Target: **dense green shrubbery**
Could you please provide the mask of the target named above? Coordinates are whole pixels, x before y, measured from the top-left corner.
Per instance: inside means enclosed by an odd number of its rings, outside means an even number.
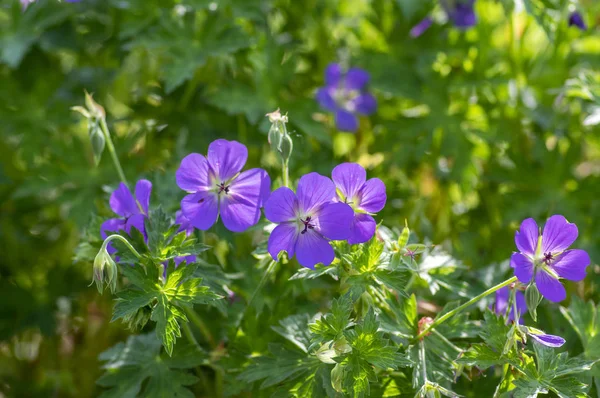
[[[374,396],[414,395],[428,380],[467,397],[491,396],[503,376],[502,392],[517,387],[522,394],[544,388],[570,396],[582,390],[596,397],[600,390],[590,382],[598,367],[578,375],[589,391],[568,375],[573,369],[584,370],[597,358],[597,269],[600,203],[596,198],[600,181],[600,74],[600,37],[595,25],[600,3],[582,0],[577,4],[589,26],[586,32],[567,25],[571,5],[565,0],[480,0],[476,2],[477,26],[464,30],[455,29],[435,2],[408,0],[286,0],[86,0],[76,3],[40,0],[23,10],[18,0],[0,2],[0,315],[0,392],[8,396],[94,396],[104,392],[117,397],[138,389],[161,396],[219,396],[223,393],[241,396],[321,395],[358,389]],[[120,320],[112,323],[114,300],[91,289],[93,259],[101,245],[100,223],[113,216],[107,201],[120,179],[107,152],[96,165],[86,120],[69,108],[83,105],[85,89],[102,105],[127,180],[146,179],[153,181],[152,207],[164,209],[155,218],[174,216],[183,195],[173,176],[183,157],[192,152],[205,153],[209,143],[219,138],[243,142],[249,149],[248,167],[266,168],[275,188],[282,185],[280,159],[268,143],[269,120],[263,116],[277,108],[288,114],[294,149],[289,163],[291,184],[310,171],[329,176],[335,164],[358,162],[387,185],[387,205],[378,215],[380,239],[361,246],[336,245],[337,260],[330,268],[302,269],[295,260],[269,267],[264,219],[249,232],[234,234],[219,224],[195,237],[211,248],[201,252],[196,272],[220,299],[211,305],[181,306],[190,321],[169,357],[155,337],[149,312],[125,319],[146,327],[132,334]],[[514,232],[527,216],[541,221],[553,214],[562,214],[580,227],[578,245],[593,258],[584,283],[565,282],[570,303],[540,305],[536,310],[539,328],[567,339],[563,348],[502,346],[503,340],[516,341],[518,331],[484,312],[489,300],[450,320],[424,340],[414,339],[424,329],[417,321],[446,311],[512,275],[508,262],[514,248]],[[356,135],[337,131],[332,115],[319,107],[314,94],[324,83],[324,70],[331,61],[362,68],[371,74],[369,89],[378,99],[377,113],[361,117]],[[413,263],[394,246],[406,221],[411,231],[409,244],[425,242]],[[418,38],[410,37],[411,28],[430,14],[436,22]],[[324,346],[331,341],[337,342],[333,353]],[[502,361],[493,354],[507,349]]]

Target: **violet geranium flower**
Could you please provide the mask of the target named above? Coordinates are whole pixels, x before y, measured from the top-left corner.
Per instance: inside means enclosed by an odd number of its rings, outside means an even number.
[[[587,26],[585,22],[581,13],[577,11],[573,11],[569,16],[568,25],[571,26],[575,26],[581,30],[583,31],[587,30]]]
[[[188,219],[184,216],[182,210],[177,210],[176,215],[175,224],[179,225],[178,233],[179,232],[184,231],[186,232],[186,236],[188,236],[192,235],[195,229],[194,227]]]
[[[546,222],[540,240],[538,227],[535,221],[531,218],[524,220],[515,235],[515,243],[520,252],[515,252],[511,257],[511,265],[514,269],[516,277],[523,283],[528,283],[534,279],[540,293],[550,301],[559,302],[566,298],[566,291],[559,278],[575,281],[580,281],[586,277],[586,268],[590,263],[590,257],[586,251],[578,249],[566,250],[575,241],[578,235],[578,230],[576,225],[568,222],[562,215],[553,215]]]
[[[364,70],[357,68],[351,68],[345,72],[339,64],[332,63],[325,69],[325,87],[319,88],[316,94],[316,98],[320,105],[325,109],[334,112],[336,125],[339,130],[349,132],[355,132],[358,128],[358,120],[356,114],[369,115],[376,111],[377,103],[375,97],[366,91],[366,86],[370,79],[369,73]]]
[[[348,244],[355,244],[367,242],[374,235],[376,228],[376,223],[371,214],[379,212],[384,208],[386,201],[386,188],[383,182],[377,178],[366,179],[366,172],[364,168],[358,164],[354,163],[344,163],[335,167],[332,172],[332,178],[336,187],[336,191],[339,201],[346,203],[351,206],[354,211],[354,215],[351,227],[351,233],[348,239]]]
[[[455,27],[465,29],[474,26],[477,22],[477,18],[474,9],[475,0],[454,0],[452,1],[442,1],[441,3],[447,14],[449,19],[452,21]]]
[[[280,187],[272,193],[265,205],[265,216],[269,221],[280,224],[272,231],[268,241],[268,250],[274,260],[277,260],[281,251],[286,251],[290,259],[295,255],[299,263],[304,267],[313,268],[318,262],[328,266],[334,260],[335,254],[328,240],[345,240],[350,236],[353,217],[353,210],[348,204],[333,201],[335,194],[335,185],[330,179],[314,172],[305,175],[299,180],[297,194],[287,187]]]
[[[264,169],[255,168],[241,172],[246,162],[248,154],[247,149],[244,145],[236,141],[230,141],[219,139],[209,145],[207,158],[195,152],[185,157],[176,173],[176,180],[179,187],[189,193],[181,202],[182,213],[193,226],[201,230],[207,230],[216,222],[219,215],[227,229],[234,232],[241,232],[256,224],[260,217],[260,209],[264,204],[269,195],[270,189],[270,178]]]
[[[507,310],[511,292],[509,287],[505,286],[497,291],[495,295],[495,302],[492,308],[494,312],[500,315],[504,316]],[[516,307],[519,314],[519,323],[522,324],[523,322],[522,315],[527,311],[527,307],[525,298],[523,294],[520,290],[516,290],[515,293]],[[514,322],[515,318],[514,307],[512,304],[510,310],[508,317],[508,320]]]
[[[150,181],[144,179],[137,181],[135,189],[135,199],[129,188],[122,182],[119,186],[111,195],[109,203],[112,210],[122,218],[107,219],[101,226],[101,235],[104,240],[107,236],[107,231],[115,232],[120,230],[124,230],[129,234],[132,228],[137,228],[147,239],[144,223],[148,214],[149,202],[152,186]],[[107,250],[110,255],[117,251],[109,243]]]

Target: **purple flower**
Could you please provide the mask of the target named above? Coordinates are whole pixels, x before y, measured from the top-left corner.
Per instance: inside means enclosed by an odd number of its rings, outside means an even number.
[[[579,29],[583,31],[587,30],[587,26],[585,22],[581,13],[577,11],[573,11],[569,16],[568,26],[575,26],[579,28]]]
[[[340,131],[355,132],[358,128],[358,119],[356,114],[370,115],[376,110],[377,104],[375,97],[366,91],[366,86],[370,79],[369,73],[359,68],[351,68],[345,72],[339,64],[332,63],[325,69],[325,86],[317,90],[316,98],[320,105],[325,109],[334,112],[336,125]]]
[[[297,194],[287,187],[281,187],[272,193],[265,205],[265,216],[269,221],[280,224],[272,231],[268,241],[268,250],[275,261],[281,251],[286,251],[291,259],[295,254],[299,263],[304,267],[313,268],[318,262],[328,266],[334,259],[334,251],[328,240],[344,240],[350,236],[353,217],[353,210],[347,204],[332,201],[336,194],[334,183],[328,178],[314,172],[305,175],[299,180]]]
[[[354,215],[351,227],[351,233],[348,239],[348,244],[354,244],[363,243],[369,240],[375,233],[376,227],[376,223],[371,214],[379,212],[384,208],[386,201],[386,188],[383,182],[377,178],[366,179],[366,172],[364,168],[358,164],[354,163],[344,163],[335,167],[332,172],[332,178],[335,184],[338,198],[340,202],[346,203],[351,206],[354,211]]]
[[[433,19],[429,16],[428,16],[422,20],[410,30],[410,35],[413,39],[414,38],[421,36],[424,32],[430,28],[433,23]]]
[[[565,343],[565,339],[559,336],[554,335],[546,334],[542,331],[531,327],[526,327],[527,334],[536,341],[541,344],[548,347],[555,348],[561,347]]]
[[[151,182],[147,180],[140,180],[136,183],[135,192],[135,199],[129,189],[123,182],[119,186],[111,195],[109,203],[112,210],[122,218],[115,218],[107,220],[101,225],[101,235],[104,240],[107,236],[106,231],[110,231],[115,232],[121,230],[125,230],[129,235],[132,227],[137,229],[146,237],[144,222],[148,214],[149,201],[152,188]],[[111,254],[117,251],[109,244],[106,250]]]
[[[590,256],[582,249],[566,250],[576,239],[578,235],[578,230],[576,225],[568,222],[562,215],[554,215],[547,220],[540,241],[538,227],[535,221],[531,218],[524,220],[515,235],[515,243],[520,252],[515,252],[511,257],[511,265],[514,269],[516,277],[523,283],[529,283],[533,278],[541,294],[550,301],[559,302],[566,298],[566,291],[558,278],[562,278],[573,281],[580,281],[586,277],[586,268],[590,262]]]
[[[248,154],[246,146],[236,141],[229,141],[220,138],[209,145],[207,158],[195,152],[185,157],[176,173],[176,180],[179,187],[189,193],[181,202],[181,209],[183,214],[193,226],[201,230],[207,230],[215,223],[220,215],[226,228],[234,232],[241,232],[256,224],[260,217],[260,209],[264,204],[269,195],[270,189],[270,179],[265,170],[257,168],[241,172],[246,162]]]
[[[495,302],[492,308],[494,312],[500,315],[504,316],[506,313],[509,301],[511,291],[509,287],[507,286],[496,291],[495,298]],[[523,294],[520,290],[515,290],[515,297],[517,310],[519,314],[519,323],[522,324],[523,322],[522,315],[527,311],[527,307],[525,298]],[[515,319],[514,307],[512,304],[511,306],[508,318],[509,321],[514,321]]]
[[[176,217],[175,224],[179,225],[180,226],[178,230],[178,232],[185,231],[188,237],[192,235],[194,231],[194,227],[189,220],[183,214],[181,210],[180,210],[176,212]]]
[[[456,0],[454,1],[442,1],[442,5],[447,13],[448,17],[453,23],[456,28],[468,28],[473,26],[477,23],[477,18],[475,14],[474,7],[475,0]]]
[[[192,263],[196,261],[196,255],[186,255],[188,256],[183,256],[175,257],[174,259],[174,263],[176,267],[178,266],[184,261],[188,264]]]

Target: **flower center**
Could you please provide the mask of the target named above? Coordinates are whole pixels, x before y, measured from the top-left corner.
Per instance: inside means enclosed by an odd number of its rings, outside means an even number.
[[[355,112],[355,106],[353,100],[359,96],[360,92],[356,90],[350,90],[343,86],[336,89],[333,97],[337,105],[342,108],[350,112]]]
[[[553,254],[551,253],[544,253],[542,261],[547,265],[549,266],[553,259]]]
[[[311,216],[307,216],[306,219],[304,219],[300,218],[300,220],[304,225],[304,230],[300,232],[302,233],[300,234],[305,234],[308,230],[309,229],[314,229],[314,224],[311,223]]]
[[[221,194],[222,192],[226,192],[224,193],[227,194],[229,193],[229,186],[226,186],[224,182],[221,182],[221,183],[217,185],[218,190],[218,194]]]

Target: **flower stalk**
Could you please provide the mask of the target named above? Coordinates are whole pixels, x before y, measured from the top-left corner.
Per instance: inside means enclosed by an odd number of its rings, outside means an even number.
[[[127,180],[124,173],[117,155],[114,145],[112,141],[110,132],[107,126],[105,118],[102,117],[100,126],[106,141],[106,145],[111,156],[113,163],[122,182],[126,185],[128,185]]]

